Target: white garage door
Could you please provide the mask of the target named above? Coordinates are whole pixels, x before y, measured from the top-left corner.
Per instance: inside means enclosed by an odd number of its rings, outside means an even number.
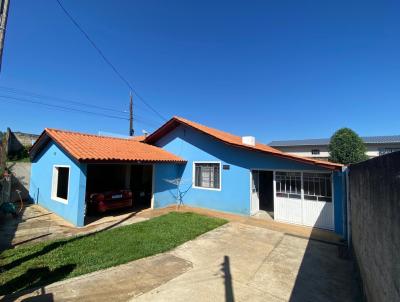
[[[287,172],[275,172],[275,187],[274,210],[274,216],[276,220],[290,223],[299,224],[332,230],[334,228],[332,194],[332,182],[330,173]]]

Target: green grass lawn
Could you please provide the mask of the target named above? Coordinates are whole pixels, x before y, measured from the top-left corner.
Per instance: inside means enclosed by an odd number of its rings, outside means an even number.
[[[179,213],[173,212],[150,220],[92,234],[61,240],[51,241],[4,251],[0,257],[0,294],[2,295],[28,288],[49,284],[64,279],[88,273],[159,253],[169,250],[202,234],[226,223],[225,220],[208,217],[192,213]]]

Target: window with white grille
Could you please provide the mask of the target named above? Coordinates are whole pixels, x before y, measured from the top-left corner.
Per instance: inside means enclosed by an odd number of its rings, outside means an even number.
[[[332,188],[331,175],[322,173],[303,173],[304,198],[304,199],[309,200],[321,201],[328,202],[332,202]]]
[[[220,181],[221,163],[196,163],[195,161],[194,166],[194,187],[198,188],[217,189],[221,189],[221,179]]]
[[[279,197],[293,198],[297,199],[301,199],[301,173],[299,172],[276,172],[276,196]]]

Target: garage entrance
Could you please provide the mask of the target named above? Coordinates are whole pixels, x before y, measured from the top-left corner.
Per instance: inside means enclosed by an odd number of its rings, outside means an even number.
[[[252,176],[251,202],[252,214],[256,214],[263,210],[270,214],[275,220],[290,223],[315,227],[332,230],[334,229],[333,198],[332,176],[331,173],[316,172],[318,173],[309,172],[265,171],[253,170],[251,174]]]
[[[92,222],[100,218],[105,216],[139,211],[147,208],[151,208],[152,191],[153,165],[125,164],[87,164],[86,197],[85,224]]]

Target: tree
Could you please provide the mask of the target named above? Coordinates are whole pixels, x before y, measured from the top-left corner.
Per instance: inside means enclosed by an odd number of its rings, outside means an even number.
[[[330,156],[330,161],[343,164],[347,164],[356,163],[368,159],[366,152],[366,148],[364,143],[357,133],[352,130],[348,128],[343,128],[336,131],[333,135],[330,140],[329,148]]]

